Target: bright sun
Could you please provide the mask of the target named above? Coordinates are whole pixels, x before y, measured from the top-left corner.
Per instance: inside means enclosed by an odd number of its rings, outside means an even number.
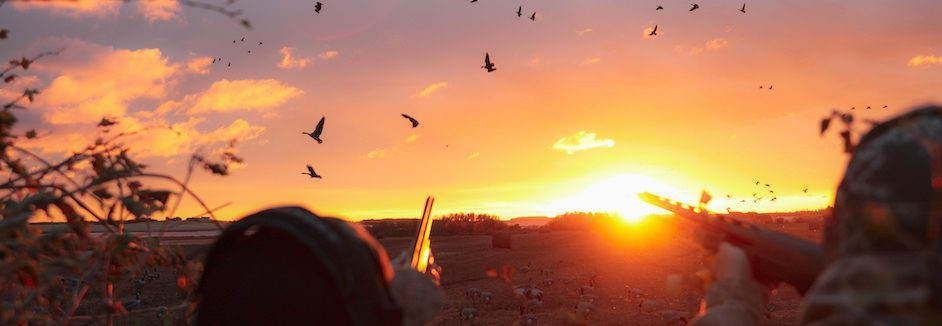
[[[679,193],[673,188],[652,178],[641,175],[631,174],[623,174],[614,176],[597,183],[574,195],[551,203],[547,208],[549,215],[557,215],[562,213],[579,211],[586,212],[617,212],[626,222],[637,222],[649,214],[663,212],[662,210],[638,199],[637,194],[643,192],[652,192],[664,196],[675,196]]]

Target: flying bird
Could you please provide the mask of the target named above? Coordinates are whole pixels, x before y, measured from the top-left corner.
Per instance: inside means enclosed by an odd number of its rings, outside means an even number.
[[[236,40],[233,40],[233,43],[236,43]]]
[[[871,106],[867,106],[866,109],[869,109],[867,110],[871,109]]]
[[[766,187],[770,187],[770,185],[766,183],[765,185]]]
[[[244,39],[246,38],[242,37],[240,41],[240,42],[244,42]]]
[[[309,178],[316,178],[320,179],[323,177],[319,175],[315,172],[315,171],[311,165],[307,165],[307,168],[308,172],[302,172],[301,174],[307,175],[311,177]]]
[[[323,129],[325,121],[325,117],[322,116],[322,117],[317,124],[315,128],[312,132],[308,133],[306,132],[302,132],[302,133],[307,135],[313,139],[317,141],[318,144],[322,143],[323,141],[320,137],[323,131]]]
[[[316,2],[315,5],[315,13],[318,14],[321,12],[323,5],[321,2]]]
[[[231,62],[229,62],[228,64],[227,62],[227,67],[231,67]]]
[[[263,41],[262,43],[261,41],[257,44],[262,45],[263,45]]]
[[[213,58],[212,64],[213,62],[213,65],[216,61],[216,58]]]
[[[767,88],[770,90],[774,89],[773,88],[773,85],[771,85]]]
[[[888,105],[884,105],[883,108],[888,108]]]
[[[648,35],[649,36],[654,36],[658,35],[656,33],[658,26],[659,25],[655,25],[655,26],[652,30]]]
[[[659,5],[656,7],[656,10],[664,10],[663,6]]]
[[[486,53],[485,60],[485,65],[480,68],[486,69],[488,73],[495,71],[496,69],[495,64],[492,62],[491,61],[489,57],[489,53]]]
[[[522,15],[522,6],[519,6],[517,11],[516,13],[518,17],[521,17]]]
[[[532,21],[535,21],[536,16],[536,12],[533,12],[531,16],[528,18]]]
[[[739,11],[743,13],[746,13],[745,9],[746,5],[745,2],[742,7]]]
[[[479,0],[471,0],[470,3],[474,3],[478,1]]]
[[[806,195],[808,191],[808,188],[804,188],[803,191]]]
[[[419,124],[419,122],[414,118],[410,116],[405,114],[401,114],[402,116],[410,121],[412,125],[412,128],[416,128]]]
[[[695,10],[699,9],[699,5],[695,3],[694,3],[689,11],[691,11],[691,12]]]

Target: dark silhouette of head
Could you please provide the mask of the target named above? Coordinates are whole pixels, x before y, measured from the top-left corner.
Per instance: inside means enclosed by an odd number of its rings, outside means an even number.
[[[336,325],[399,325],[402,321],[402,314],[388,286],[394,275],[384,249],[358,225],[334,218],[320,217],[300,207],[280,207],[255,213],[229,226],[220,236],[208,254],[198,291],[199,301],[196,323],[204,325],[269,324],[275,321],[282,324]]]
[[[825,243],[832,259],[866,253],[939,250],[940,219],[942,219],[942,106],[924,106],[877,125],[862,138],[854,151],[836,195],[833,216],[826,219]]]

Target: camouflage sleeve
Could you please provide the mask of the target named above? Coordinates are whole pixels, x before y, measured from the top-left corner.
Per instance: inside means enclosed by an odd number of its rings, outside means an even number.
[[[846,258],[833,262],[818,279],[806,296],[800,315],[801,325],[870,324],[903,325],[942,325],[942,276],[939,272],[941,266],[939,257],[929,254],[904,253],[899,254],[865,255]]]
[[[716,276],[716,281],[711,284],[706,293],[705,301],[706,305],[706,311],[692,323],[698,326],[725,325],[762,325],[765,321],[762,314],[762,310],[768,299],[768,290],[752,278],[749,262],[744,251],[734,246],[724,243],[719,246],[713,270]]]

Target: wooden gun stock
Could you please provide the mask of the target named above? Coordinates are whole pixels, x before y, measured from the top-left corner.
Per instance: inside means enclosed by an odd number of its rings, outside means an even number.
[[[712,214],[698,207],[694,207],[646,192],[638,195],[640,199],[653,205],[660,207],[694,223],[701,230],[718,236],[721,242],[727,242],[737,246],[746,252],[752,266],[753,274],[758,281],[769,284],[787,283],[793,286],[803,295],[805,294],[825,267],[825,256],[823,248],[813,243],[782,233],[766,229],[753,224],[721,215]],[[705,249],[715,250],[719,242]]]

